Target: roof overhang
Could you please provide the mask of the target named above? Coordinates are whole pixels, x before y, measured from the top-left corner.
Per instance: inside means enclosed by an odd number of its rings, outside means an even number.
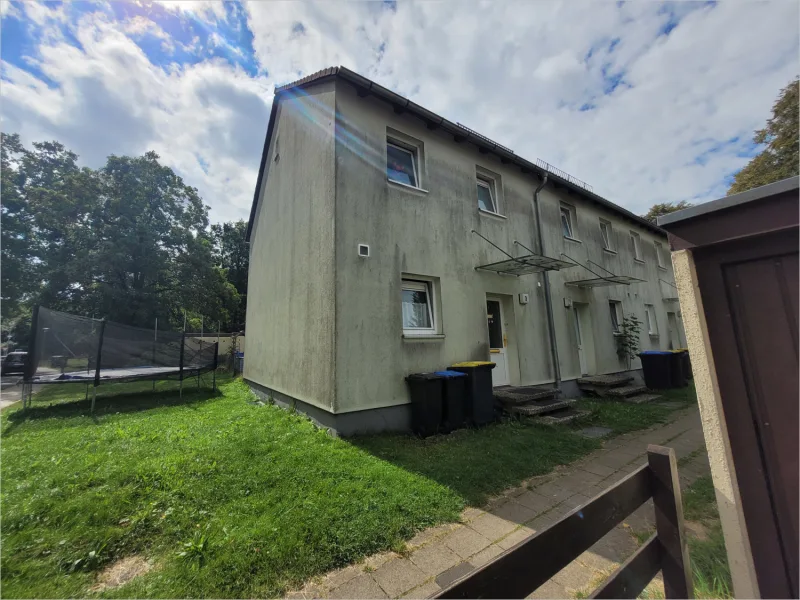
[[[574,264],[561,260],[535,254],[531,254],[526,256],[512,258],[505,260],[476,267],[476,270],[493,272],[499,274],[515,275],[517,276],[547,271],[558,270],[575,266]]]
[[[566,282],[565,285],[570,287],[589,288],[618,285],[629,285],[632,283],[644,282],[645,280],[629,276],[619,275],[611,275],[607,277],[600,277],[574,281]]]

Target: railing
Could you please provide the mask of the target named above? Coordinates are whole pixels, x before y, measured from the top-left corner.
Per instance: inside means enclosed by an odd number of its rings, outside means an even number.
[[[676,459],[673,449],[650,445],[648,449],[648,463],[548,528],[519,543],[474,573],[459,580],[438,594],[435,598],[525,598],[588,549],[649,499],[653,497],[657,531],[592,594],[591,598],[636,598],[658,572],[662,572],[666,598],[692,598],[693,590],[685,534]]]
[[[541,159],[536,159],[536,165],[543,169],[560,177],[592,193],[593,189],[592,186],[587,183],[552,165]]]

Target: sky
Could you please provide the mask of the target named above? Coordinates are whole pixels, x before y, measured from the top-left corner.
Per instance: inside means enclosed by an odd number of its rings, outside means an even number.
[[[275,87],[330,66],[344,65],[451,120],[460,122],[531,160],[542,159],[590,184],[595,192],[641,215],[655,202],[712,200],[725,194],[733,176],[760,148],[751,143],[754,130],[763,127],[780,90],[800,73],[800,4],[796,0],[703,2],[499,1],[245,2],[160,1],[118,2],[0,2],[0,123],[5,133],[19,133],[24,143],[56,139],[79,155],[81,164],[100,168],[108,155],[139,155],[154,149],[209,204],[211,222],[248,218]]]

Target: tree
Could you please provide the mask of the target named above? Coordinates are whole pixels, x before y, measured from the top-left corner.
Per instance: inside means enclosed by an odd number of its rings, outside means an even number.
[[[800,171],[800,79],[797,78],[782,90],[772,109],[773,116],[767,121],[766,127],[755,132],[753,140],[756,144],[766,144],[766,147],[735,175],[733,183],[728,191],[729,195],[744,191],[797,175]]]
[[[657,224],[657,218],[671,213],[680,210],[693,206],[692,204],[684,200],[677,202],[658,203],[652,206],[649,210],[643,217],[654,224]]]
[[[213,252],[214,264],[225,271],[227,279],[235,288],[240,297],[240,302],[232,318],[235,330],[243,330],[246,312],[246,301],[249,260],[249,248],[246,241],[246,233],[247,225],[244,220],[211,225],[211,234],[214,244]]]

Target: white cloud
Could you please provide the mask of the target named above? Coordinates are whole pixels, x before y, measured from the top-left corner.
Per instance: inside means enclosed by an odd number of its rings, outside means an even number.
[[[154,0],[154,2],[169,10],[193,15],[207,21],[213,21],[219,19],[224,19],[226,15],[224,4],[222,0]]]
[[[153,149],[191,185],[198,187],[205,202],[212,206],[212,220],[246,217],[252,197],[272,96],[272,86],[263,78],[254,78],[220,60],[207,61],[191,66],[175,66],[166,72],[153,65],[119,25],[97,15],[84,17],[74,32],[84,51],[59,40],[39,46],[38,68],[56,85],[50,86],[21,69],[4,62],[2,126],[4,131],[20,133],[26,142],[56,138],[78,153],[86,164],[100,167],[110,153],[137,155]]]

